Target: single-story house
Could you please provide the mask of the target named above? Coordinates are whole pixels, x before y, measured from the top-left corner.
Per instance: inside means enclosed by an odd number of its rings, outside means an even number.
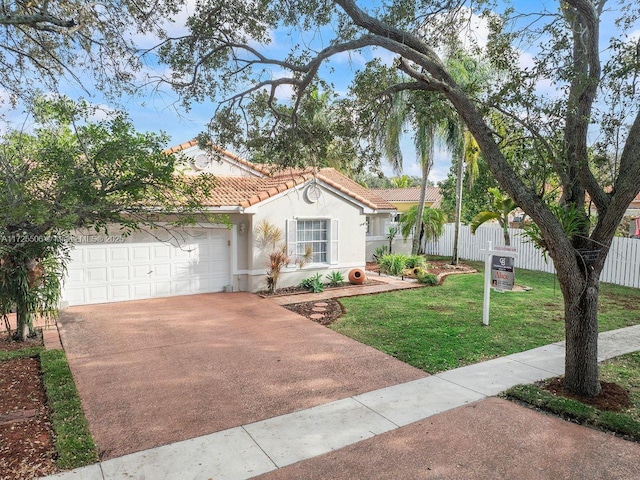
[[[333,271],[341,271],[346,277],[350,269],[364,267],[366,260],[365,248],[367,227],[381,217],[388,220],[395,211],[393,205],[331,168],[299,170],[276,170],[266,165],[255,164],[224,150],[205,151],[193,140],[167,150],[167,154],[181,154],[188,158],[192,169],[189,173],[208,172],[216,176],[216,185],[210,197],[202,201],[208,213],[228,215],[230,224],[199,223],[197,227],[166,231],[159,229],[134,233],[128,237],[78,234],[68,267],[68,273],[62,295],[62,306],[88,304],[221,291],[259,291],[265,289],[269,255],[275,247],[258,242],[258,226],[265,221],[283,232],[278,248],[284,245],[292,261],[282,271],[277,287],[296,285],[303,279],[319,273],[324,276]],[[313,257],[303,266],[295,263],[310,248]]]

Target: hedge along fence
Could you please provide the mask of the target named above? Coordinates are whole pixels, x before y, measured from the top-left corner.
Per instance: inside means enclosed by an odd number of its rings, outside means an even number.
[[[614,237],[607,259],[600,278],[602,282],[637,288],[640,288],[640,239]],[[491,241],[494,247],[504,245],[503,230],[497,226],[482,226],[477,230],[475,235],[471,234],[470,226],[462,225],[460,230],[458,255],[460,259],[484,261],[485,257],[481,250],[487,248],[487,241]],[[551,259],[548,255],[545,259],[541,251],[528,242],[522,229],[509,229],[511,240],[511,247],[515,248],[519,255],[515,259],[515,267],[525,269],[555,273],[555,268]],[[425,252],[430,255],[449,256],[453,255],[453,245],[455,228],[454,224],[447,224],[441,237],[426,243]]]

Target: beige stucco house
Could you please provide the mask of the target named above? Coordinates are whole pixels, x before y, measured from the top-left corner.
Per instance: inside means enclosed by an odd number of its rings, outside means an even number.
[[[230,225],[201,222],[198,226],[177,231],[154,230],[136,233],[128,237],[80,236],[74,248],[62,297],[63,305],[78,305],[221,291],[257,291],[265,289],[268,257],[273,247],[263,245],[258,241],[257,228],[265,220],[282,231],[281,243],[293,260],[310,248],[313,253],[312,258],[302,267],[293,261],[283,269],[278,286],[297,285],[303,279],[318,273],[324,276],[333,271],[339,271],[346,275],[352,268],[365,267],[367,220],[376,224],[378,218],[389,219],[395,210],[393,205],[331,168],[312,170],[275,170],[265,165],[254,164],[224,150],[203,151],[194,140],[166,150],[168,154],[185,155],[192,173],[209,172],[216,176],[216,185],[210,198],[202,200],[210,213],[228,215]]]

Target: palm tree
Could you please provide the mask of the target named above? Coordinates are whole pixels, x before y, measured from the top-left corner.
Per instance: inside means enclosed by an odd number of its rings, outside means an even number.
[[[428,182],[428,176],[433,164],[436,124],[441,115],[443,108],[443,102],[435,93],[404,91],[393,96],[389,108],[388,114],[381,122],[377,140],[381,145],[392,168],[398,176],[402,171],[403,163],[400,141],[406,124],[415,129],[414,142],[421,169],[421,193],[416,215],[418,222],[417,232],[422,232],[422,215]],[[412,253],[417,254],[420,249],[420,239],[417,235],[413,237]]]
[[[453,160],[457,165],[456,190],[456,200],[454,242],[452,258],[452,265],[458,265],[459,234],[461,222],[463,189],[463,180],[466,169],[468,188],[472,187],[474,181],[478,174],[478,163],[480,152],[479,148],[473,137],[462,122],[458,121],[460,129],[456,129],[460,134],[460,138],[448,137],[447,142],[452,148]]]
[[[443,130],[442,135],[448,148],[452,154],[452,162],[457,165],[456,180],[456,198],[454,244],[451,264],[458,265],[459,235],[461,220],[463,189],[463,180],[466,169],[468,186],[472,188],[474,180],[479,174],[478,162],[480,154],[480,150],[475,140],[457,114],[451,112],[441,126]],[[476,89],[487,80],[488,75],[486,67],[460,49],[448,56],[447,63],[458,83],[466,89],[471,90]]]
[[[413,237],[417,238],[420,248],[415,254],[424,253],[422,249],[423,240],[427,241],[433,238],[437,238],[441,236],[444,230],[445,218],[444,211],[434,208],[426,207],[422,209],[422,222],[420,222],[420,230],[416,227],[418,216],[419,205],[414,205],[402,215],[399,222],[402,236],[405,240],[414,230],[419,233]]]
[[[407,175],[401,175],[403,176],[398,176],[390,179],[390,183],[393,188],[407,188],[411,187],[412,183],[412,179]]]
[[[510,235],[508,231],[509,223],[508,217],[511,212],[517,208],[517,204],[513,200],[496,188],[489,188],[488,191],[494,198],[492,204],[492,209],[488,211],[483,211],[477,214],[473,219],[471,223],[471,231],[473,235],[479,227],[481,225],[488,221],[497,220],[503,229],[504,240],[506,246],[510,246]]]

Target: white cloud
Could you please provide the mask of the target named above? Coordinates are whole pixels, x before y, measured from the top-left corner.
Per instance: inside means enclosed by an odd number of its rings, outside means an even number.
[[[459,32],[459,38],[466,50],[476,46],[483,48],[485,48],[488,42],[489,30],[487,20],[472,13],[469,9],[463,8],[462,11],[468,15],[468,21]]]
[[[371,49],[373,57],[379,59],[383,65],[388,66],[392,66],[397,55],[394,53],[382,48],[375,47]]]
[[[348,64],[351,68],[358,67],[362,67],[366,64],[366,60],[362,53],[355,51],[349,51],[345,52],[341,52],[333,56],[332,59],[335,63],[340,64]]]
[[[187,19],[195,12],[196,0],[187,0],[179,12],[173,17],[162,22],[161,26],[165,31],[168,37],[176,37],[184,35],[188,33],[186,25]],[[137,47],[144,49],[151,48],[157,45],[160,40],[154,33],[142,33],[131,30],[129,33],[130,38]]]

